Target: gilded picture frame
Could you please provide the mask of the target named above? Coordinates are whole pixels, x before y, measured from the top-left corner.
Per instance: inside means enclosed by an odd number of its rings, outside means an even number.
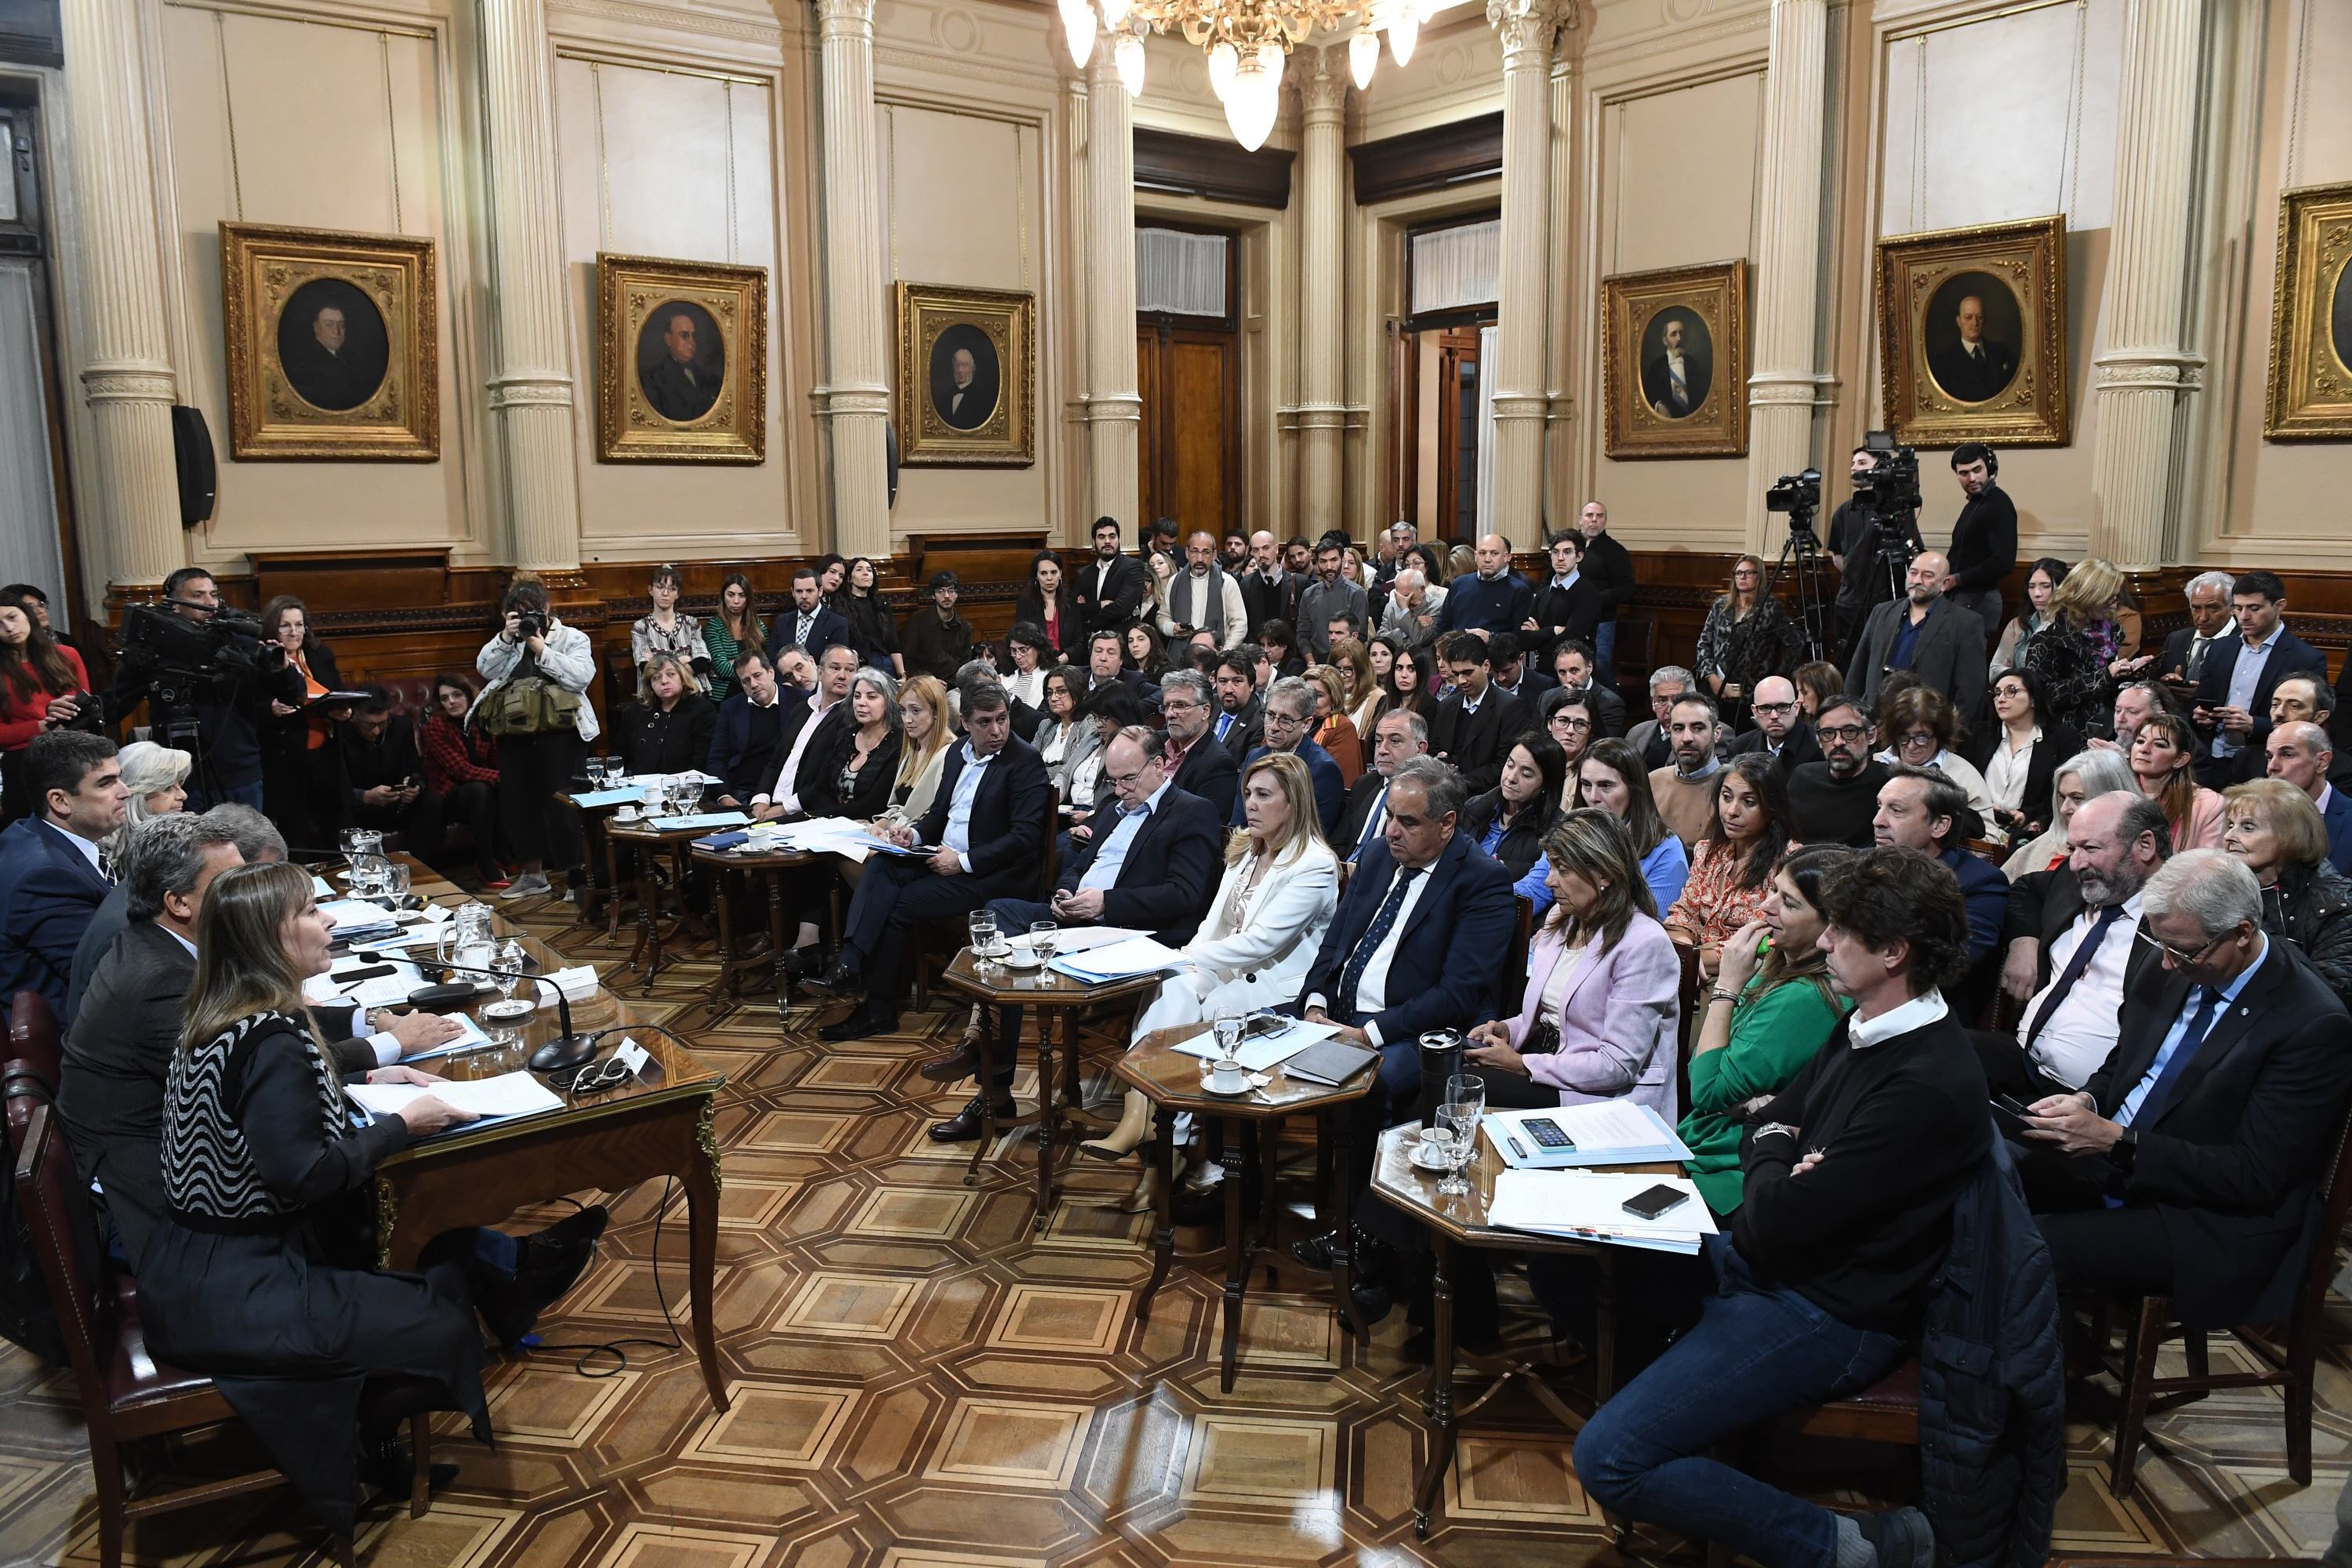
[[[1744,456],[1748,448],[1747,396],[1748,263],[1741,259],[1608,277],[1601,279],[1601,366],[1606,456],[1616,460]]]
[[[2291,190],[2282,195],[2263,435],[2270,440],[2352,440],[2352,183]]]
[[[1034,296],[1030,293],[902,282],[896,285],[897,418],[902,467],[1028,467],[1035,461],[1034,402],[1035,373]]]
[[[436,245],[426,238],[225,222],[219,226],[232,458],[240,460],[436,461],[440,457]]]
[[[758,465],[765,461],[767,439],[768,273],[765,268],[600,252],[596,258],[597,459],[602,462]]]
[[[2053,447],[2071,444],[2066,331],[2064,218],[2055,216],[2017,222],[1898,236],[1878,241],[1875,253],[1883,410],[1887,427],[1905,444],[1940,448],[1977,440],[2004,447]]]

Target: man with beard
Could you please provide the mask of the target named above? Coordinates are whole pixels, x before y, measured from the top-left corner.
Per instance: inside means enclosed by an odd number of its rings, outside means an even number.
[[[1878,794],[1889,775],[1885,766],[1870,754],[1871,722],[1868,708],[1852,698],[1833,698],[1823,703],[1816,720],[1815,735],[1823,753],[1821,761],[1805,763],[1791,771],[1788,781],[1791,816],[1798,840],[1807,845],[1843,844],[1858,848],[1872,847]]]
[[[1906,574],[1906,599],[1880,605],[1868,619],[1845,679],[1845,692],[1874,706],[1885,675],[1895,670],[1910,670],[1922,684],[1947,695],[1964,725],[1973,721],[1983,705],[1988,670],[1987,642],[1982,622],[1945,595],[1951,571],[1946,556],[1930,551],[1915,557]]]
[[[1698,691],[1686,691],[1671,704],[1666,728],[1673,761],[1649,774],[1650,789],[1661,816],[1691,852],[1713,824],[1720,763],[1716,749],[1718,718],[1713,700]]]
[[[1305,584],[1285,565],[1281,550],[1271,531],[1259,531],[1251,537],[1247,567],[1237,574],[1247,619],[1247,636],[1254,640],[1266,621],[1277,619],[1295,624],[1298,599]]]
[[[1076,572],[1076,599],[1086,630],[1120,632],[1136,617],[1149,589],[1150,572],[1140,561],[1127,557],[1121,552],[1119,525],[1115,519],[1106,516],[1097,518],[1091,535],[1096,558]]]

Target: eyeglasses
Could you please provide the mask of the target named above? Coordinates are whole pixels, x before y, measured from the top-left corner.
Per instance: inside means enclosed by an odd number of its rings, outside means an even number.
[[[1569,717],[1557,717],[1550,722],[1553,728],[1575,731],[1589,731],[1593,727],[1591,720]]]
[[[565,1087],[570,1094],[578,1095],[606,1091],[630,1080],[634,1074],[627,1062],[616,1055],[599,1062],[593,1062],[581,1068]]]
[[[1764,702],[1759,701],[1751,705],[1754,711],[1760,714],[1769,713],[1774,714],[1792,711],[1798,705],[1794,701],[1780,702]]]
[[[1825,740],[1843,741],[1853,741],[1863,739],[1868,732],[1867,727],[1858,724],[1832,726],[1820,726],[1817,731],[1819,737]]]
[[[2222,942],[2237,934],[2233,930],[2213,937],[2194,950],[2183,951],[2159,942],[2155,942],[2163,955],[2171,960],[2178,968],[2194,964]]]

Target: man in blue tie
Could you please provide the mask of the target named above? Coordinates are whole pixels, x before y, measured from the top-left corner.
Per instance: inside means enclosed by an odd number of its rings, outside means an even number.
[[[2022,1135],[2038,1148],[2020,1167],[2063,1289],[2105,1289],[2171,1296],[2178,1317],[2194,1330],[2284,1318],[2307,1257],[2307,1233],[2322,1173],[2342,1133],[2352,1079],[2352,1016],[2289,943],[2266,937],[2261,924],[2261,889],[2244,863],[2217,849],[2177,853],[2141,889],[2147,931],[2162,951],[2163,967],[2125,994],[2117,1047],[2080,1093],[2048,1097],[2029,1106]]]

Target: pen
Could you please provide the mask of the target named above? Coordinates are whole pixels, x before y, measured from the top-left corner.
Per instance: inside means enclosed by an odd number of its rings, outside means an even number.
[[[1515,1155],[1523,1160],[1528,1157],[1526,1150],[1516,1136],[1507,1136],[1507,1140]]]

